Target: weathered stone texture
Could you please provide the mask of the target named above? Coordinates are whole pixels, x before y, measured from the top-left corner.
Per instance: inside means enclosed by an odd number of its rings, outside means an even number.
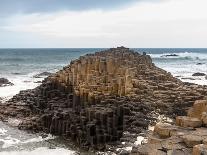
[[[173,150],[178,151],[188,150],[188,154],[199,155],[206,154],[207,152],[207,136],[206,119],[207,101],[205,100],[196,100],[192,108],[190,108],[188,112],[188,116],[177,116],[176,121],[176,125],[172,125],[164,123],[158,123],[155,127],[153,134],[149,136],[148,144],[145,144],[145,146],[142,146],[138,149],[142,150],[152,144],[160,145],[164,146],[163,143],[164,143],[168,144],[163,148],[172,152]],[[155,149],[159,150],[159,148],[152,148]],[[172,146],[171,148],[168,146]]]

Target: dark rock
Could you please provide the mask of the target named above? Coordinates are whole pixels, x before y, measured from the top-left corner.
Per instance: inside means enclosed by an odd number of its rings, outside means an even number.
[[[43,72],[34,76],[32,77],[36,78],[40,78],[45,77],[52,75],[52,73],[48,72]]]
[[[35,81],[37,82],[33,82],[36,83],[42,83],[42,81]]]
[[[184,77],[180,79],[187,80],[196,80],[196,79],[189,77]]]
[[[198,63],[195,65],[202,65],[206,63],[204,63]]]
[[[176,57],[180,55],[177,54],[169,54],[165,55],[160,56],[162,57]]]
[[[191,75],[193,76],[205,76],[207,74],[198,72],[193,74]]]
[[[10,86],[14,84],[12,83],[8,80],[9,79],[4,78],[0,78],[0,87],[5,86]]]

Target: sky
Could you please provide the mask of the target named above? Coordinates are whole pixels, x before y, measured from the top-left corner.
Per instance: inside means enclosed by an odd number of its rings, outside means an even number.
[[[0,0],[0,48],[92,48],[104,48],[120,46],[125,46],[133,48],[207,48],[207,0],[121,0],[106,0],[102,1],[96,0]]]

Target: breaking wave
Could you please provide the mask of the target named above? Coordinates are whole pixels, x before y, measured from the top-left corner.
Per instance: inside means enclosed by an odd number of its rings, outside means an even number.
[[[150,54],[150,56],[154,59],[170,59],[185,60],[207,60],[207,53],[199,53],[187,52],[184,52],[180,53],[171,53],[155,54]]]

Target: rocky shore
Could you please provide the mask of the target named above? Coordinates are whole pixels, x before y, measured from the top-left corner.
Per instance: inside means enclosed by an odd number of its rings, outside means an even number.
[[[5,78],[0,78],[0,87],[9,86],[14,84],[12,83],[7,79]]]
[[[203,155],[207,154],[207,100],[198,100],[194,103],[193,107],[188,110],[188,112],[187,116],[178,116],[177,115],[175,124],[160,123],[156,124],[154,131],[148,135],[148,143],[139,147],[138,148],[133,150],[132,154],[137,155],[150,155],[154,154],[165,155],[169,154],[174,155]]]
[[[127,48],[119,47],[93,54],[89,54],[82,56],[78,59],[73,61],[61,70],[45,79],[40,86],[32,90],[22,91],[7,102],[0,105],[0,116],[1,120],[6,121],[13,119],[19,122],[15,125],[22,129],[36,131],[43,131],[57,135],[63,136],[65,138],[71,138],[79,147],[87,149],[92,148],[99,150],[107,151],[111,149],[110,145],[122,145],[121,142],[131,141],[136,138],[138,134],[146,131],[149,125],[157,121],[157,114],[163,114],[171,118],[174,118],[179,115],[187,115],[186,110],[197,100],[203,99],[207,94],[207,87],[188,83],[184,83],[174,77],[169,73],[155,66],[150,57],[144,53],[140,54]]]

